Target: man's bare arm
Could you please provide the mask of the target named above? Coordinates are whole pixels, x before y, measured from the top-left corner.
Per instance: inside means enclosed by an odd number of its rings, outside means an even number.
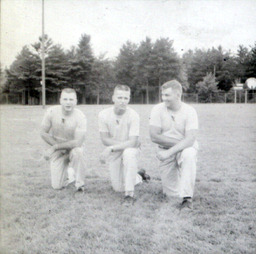
[[[100,134],[102,142],[105,146],[111,146],[114,151],[120,151],[130,147],[137,147],[139,142],[137,136],[133,136],[129,138],[129,140],[123,142],[115,140],[109,136],[109,133],[105,132],[101,132]]]
[[[165,136],[161,134],[161,128],[159,127],[150,125],[150,135],[151,141],[161,146],[169,148],[172,147],[177,144],[180,140],[173,138]]]
[[[108,132],[100,132],[100,136],[103,144],[106,146],[110,146],[118,144],[120,144],[120,141],[115,140],[111,137],[110,136]]]
[[[121,142],[119,140],[118,142],[111,138],[108,133],[104,133],[102,132],[100,133],[103,144],[104,144],[107,146],[104,150],[100,156],[100,161],[103,163],[105,163],[108,157],[110,156],[111,152],[121,151],[127,148],[135,148],[139,146],[139,143],[138,136],[131,136],[129,139],[129,140]]]
[[[68,150],[72,149],[76,147],[80,147],[83,143],[85,139],[85,137],[86,131],[78,128],[78,129],[75,130],[74,140],[72,140],[64,142],[59,143],[54,145],[55,150]]]
[[[129,138],[129,140],[122,142],[121,142],[118,144],[112,145],[111,147],[113,151],[121,151],[127,148],[134,148],[138,147],[139,143],[138,138],[138,136],[133,136]]]
[[[174,146],[170,148],[172,154],[175,154],[189,147],[192,147],[196,139],[198,130],[190,130],[188,131],[187,132],[185,138],[178,143]]]
[[[59,143],[57,143],[53,145],[46,151],[45,156],[44,156],[46,160],[49,160],[53,153],[58,150],[70,150],[76,147],[80,147],[84,141],[85,137],[85,135],[86,131],[77,129],[75,132],[75,136],[74,140],[66,141]]]
[[[50,127],[45,126],[41,126],[40,134],[42,139],[48,144],[51,146],[55,145],[56,143],[57,145],[57,141],[52,137],[53,136],[49,134],[50,128]]]
[[[188,131],[187,132],[185,138],[172,147],[167,150],[161,151],[158,152],[157,156],[160,160],[164,160],[182,151],[187,148],[192,147],[196,139],[198,130],[190,130]]]

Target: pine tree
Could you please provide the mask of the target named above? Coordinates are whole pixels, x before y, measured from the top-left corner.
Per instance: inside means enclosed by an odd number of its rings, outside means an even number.
[[[198,82],[196,85],[197,90],[200,97],[200,100],[204,102],[212,102],[212,100],[217,94],[218,90],[217,85],[217,81],[216,83],[214,74],[210,73],[208,73],[203,79],[203,81]]]
[[[82,102],[86,104],[86,97],[89,97],[92,91],[91,88],[90,81],[91,83],[92,67],[94,59],[94,58],[90,43],[90,36],[83,33],[79,41],[78,46],[76,50],[76,55],[75,59],[71,62],[72,66],[68,68],[70,69],[72,67],[76,74],[75,75],[77,79],[77,84],[80,88],[82,92]]]
[[[146,102],[148,105],[149,101],[149,92],[153,78],[153,73],[154,65],[153,67],[152,57],[153,45],[150,38],[146,37],[145,41],[142,41],[136,52],[135,73],[135,79],[136,85],[139,85],[139,90],[146,93]]]
[[[256,77],[256,43],[255,41],[254,47],[252,47],[251,51],[250,51],[248,64],[246,72],[246,77],[248,78],[252,77]]]
[[[45,62],[46,72],[46,81],[48,89],[50,87],[55,90],[60,90],[64,87],[68,86],[69,77],[66,75],[68,66],[68,61],[67,56],[61,46],[62,45],[54,45],[49,51]]]
[[[110,99],[110,95],[109,90],[113,90],[115,84],[114,69],[113,63],[107,59],[105,59],[103,55],[102,55],[97,58],[94,61],[92,68],[91,84],[92,96],[96,97],[96,102],[98,105],[101,101],[105,102],[109,102],[111,98]]]
[[[163,83],[169,80],[174,79],[182,79],[182,82],[185,82],[185,76],[181,76],[185,73],[181,73],[181,67],[179,59],[173,48],[173,41],[170,41],[169,38],[163,38],[156,40],[156,41],[153,46],[152,55],[151,60],[152,58],[153,70],[153,76],[152,76],[155,81],[153,85],[158,86],[159,96],[159,101],[160,99],[160,88]]]
[[[131,87],[133,85],[133,81],[135,74],[135,67],[136,55],[137,45],[132,43],[128,40],[122,47],[120,50],[119,54],[117,57],[115,65],[116,78],[118,83],[125,84]]]

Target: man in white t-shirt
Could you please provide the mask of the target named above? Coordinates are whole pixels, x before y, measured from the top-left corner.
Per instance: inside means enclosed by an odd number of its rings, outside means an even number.
[[[75,90],[70,88],[66,88],[61,91],[60,104],[62,105],[50,107],[47,111],[41,125],[41,137],[46,143],[50,145],[50,149],[47,149],[44,156],[46,160],[50,160],[51,176],[51,184],[54,189],[61,189],[71,182],[68,179],[68,169],[69,167],[73,169],[76,191],[84,191],[84,182],[85,160],[85,147],[84,143],[87,125],[87,121],[85,116],[80,110],[75,108],[77,101],[77,96]]]
[[[149,176],[145,174],[144,170],[138,172],[138,161],[140,153],[139,131],[140,127],[140,119],[138,114],[134,110],[127,106],[130,100],[130,88],[125,85],[116,85],[112,98],[114,106],[102,110],[99,114],[99,129],[102,142],[106,146],[100,157],[102,163],[108,162],[109,164],[110,177],[113,189],[119,192],[125,192],[125,201],[130,202],[134,202],[134,186],[138,183],[142,182],[142,180],[149,180]]]
[[[183,198],[180,208],[192,208],[192,201],[196,176],[196,167],[198,143],[197,143],[196,138],[198,130],[198,118],[195,109],[189,105],[181,102],[182,86],[177,80],[171,80],[162,85],[162,98],[163,102],[153,107],[150,117],[150,132],[151,140],[158,145],[158,149],[157,158],[160,160],[159,167],[163,188],[163,193],[168,196],[178,196]]]

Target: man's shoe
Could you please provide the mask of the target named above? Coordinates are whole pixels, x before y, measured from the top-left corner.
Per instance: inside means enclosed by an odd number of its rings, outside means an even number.
[[[76,192],[84,192],[85,190],[84,184],[83,186],[78,187],[76,190]]]
[[[142,169],[138,171],[138,173],[142,178],[143,181],[148,182],[150,180],[150,176],[147,174],[146,173],[145,169]]]
[[[135,203],[136,199],[133,197],[127,195],[126,197],[125,195],[123,202],[121,202],[127,205],[133,205]]]
[[[182,202],[179,207],[180,210],[185,209],[183,208],[193,209],[193,205],[192,198],[184,198]]]

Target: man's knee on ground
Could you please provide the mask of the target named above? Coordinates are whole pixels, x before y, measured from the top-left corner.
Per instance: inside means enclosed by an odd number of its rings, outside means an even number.
[[[60,190],[64,187],[62,185],[58,183],[53,183],[52,181],[52,188],[55,190]]]
[[[116,182],[112,181],[112,187],[115,192],[120,192],[124,191],[123,185],[119,182],[117,180]]]

